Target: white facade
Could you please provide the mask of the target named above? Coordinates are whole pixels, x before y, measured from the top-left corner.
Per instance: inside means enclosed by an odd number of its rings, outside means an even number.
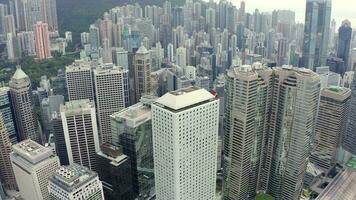
[[[109,67],[98,68],[94,70],[94,76],[96,96],[95,100],[96,100],[98,119],[98,123],[100,134],[100,143],[111,143],[112,141],[110,122],[110,115],[123,109],[128,103],[129,96],[128,93],[128,71],[116,66],[107,66]]]
[[[95,107],[93,102],[91,102],[87,99],[83,100],[79,100],[67,102],[65,105],[61,105],[60,109],[63,128],[68,157],[70,164],[76,163],[87,167],[92,170],[95,170],[96,164],[96,152],[98,152],[100,148],[99,141],[95,111]]]
[[[14,172],[21,196],[28,200],[49,200],[47,187],[48,183],[48,179],[59,167],[59,161],[58,157],[53,155],[52,149],[44,147],[31,140],[26,140],[22,142],[17,144],[12,147],[13,151],[10,156],[11,161]]]
[[[178,200],[182,199],[187,200],[211,200],[215,199],[216,176],[216,163],[218,143],[219,102],[215,97],[206,90],[195,87],[191,87],[168,93],[157,100],[152,106],[152,121],[155,175],[155,184],[157,200]]]
[[[75,164],[63,167],[62,167],[57,170],[54,175],[49,178],[49,182],[48,187],[50,199],[71,200],[80,200],[84,199],[99,200],[104,200],[104,195],[102,186],[102,182],[99,180],[98,175],[94,172],[89,170],[85,167]]]

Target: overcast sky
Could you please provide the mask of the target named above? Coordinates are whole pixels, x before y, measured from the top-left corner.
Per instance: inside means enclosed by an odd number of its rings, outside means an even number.
[[[261,12],[266,11],[271,11],[275,9],[288,9],[292,10],[296,12],[296,18],[297,22],[304,22],[306,0],[245,0],[246,4],[246,11],[253,12],[257,7]],[[332,17],[337,21],[337,28],[345,18],[349,19],[352,23],[352,27],[356,28],[356,0],[332,0]],[[239,8],[239,3],[240,5],[241,0],[229,0]]]

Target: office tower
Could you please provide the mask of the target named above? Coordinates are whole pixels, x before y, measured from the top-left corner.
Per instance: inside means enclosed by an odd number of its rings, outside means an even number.
[[[287,40],[284,38],[278,40],[278,44],[277,59],[277,66],[281,66],[286,65],[288,64],[288,60],[287,51],[288,53],[287,44]]]
[[[55,146],[56,153],[59,158],[61,165],[69,165],[69,161],[66,143],[64,134],[63,125],[61,117],[60,112],[53,112],[50,117],[49,124],[50,134],[52,134],[54,136]]]
[[[167,47],[167,55],[168,61],[169,63],[173,63],[174,61],[174,47],[172,43],[169,43]]]
[[[122,67],[126,70],[130,69],[129,68],[128,59],[128,50],[127,52],[124,48],[120,47],[118,48],[116,48],[115,51],[114,58],[115,56],[114,62],[116,65]]]
[[[58,169],[49,177],[48,186],[49,196],[48,200],[55,200],[59,199],[64,200],[75,200],[79,199],[96,200],[104,200],[103,186],[96,173],[83,166],[77,164],[73,164],[69,166],[63,166]]]
[[[245,21],[245,17],[244,19],[245,15],[245,2],[243,1],[241,1],[239,10],[238,15],[238,22],[240,23],[244,23]]]
[[[347,130],[345,134],[343,136],[342,143],[342,147],[346,150],[352,154],[356,155],[356,108],[356,73],[354,73],[353,80],[351,86],[352,91],[351,95],[350,110],[348,120]]]
[[[355,199],[356,197],[356,193],[355,189],[356,185],[356,159],[354,156],[346,165],[346,169],[338,174],[326,187],[327,188],[323,189],[316,199],[317,200],[332,200],[341,199],[339,200]]]
[[[48,28],[48,24],[40,21],[35,24],[34,27],[35,44],[36,54],[39,59],[46,59],[51,58],[51,50],[49,36]]]
[[[302,63],[302,67],[308,68],[314,71],[316,67],[325,65],[327,54],[328,49],[329,33],[330,29],[331,7],[331,0],[307,0],[306,3],[305,24],[304,33],[303,54]]]
[[[93,50],[97,50],[100,45],[100,39],[99,32],[99,28],[97,27],[93,24],[91,24],[89,28],[89,40],[91,47]]]
[[[6,87],[0,87],[0,114],[3,118],[3,122],[11,142],[13,144],[17,143],[19,140],[19,136],[17,130],[14,112],[14,108],[12,102],[10,92],[10,88]]]
[[[225,171],[224,180],[224,199],[242,200],[250,198],[256,195],[257,188],[262,159],[262,150],[267,132],[268,106],[270,99],[270,93],[272,70],[262,65],[255,64],[251,66],[247,65],[235,68],[229,70],[227,76],[225,117],[224,154],[224,165]]]
[[[17,128],[19,135],[20,140],[31,139],[37,142],[40,142],[40,137],[39,137],[37,120],[34,112],[32,94],[31,81],[21,68],[22,67],[18,67],[15,73],[11,79],[9,83],[11,98],[14,109],[15,116]]]
[[[48,97],[43,99],[40,104],[41,110],[41,119],[42,130],[46,135],[47,136],[49,135],[51,130],[50,121],[53,115],[53,113],[59,113],[59,109],[61,104],[64,104],[64,97],[60,95],[52,95]]]
[[[344,60],[338,57],[329,56],[326,61],[326,66],[328,66],[331,72],[333,72],[338,74],[342,76],[345,74],[346,70]]]
[[[3,18],[3,23],[2,21],[3,25],[4,33],[6,34],[10,33],[14,36],[16,36],[16,32],[14,16],[12,15],[5,15]]]
[[[0,115],[0,170],[0,181],[5,189],[10,190],[18,190],[17,185],[14,173],[12,167],[10,159],[11,147],[11,143],[5,122],[5,117],[7,117],[1,114]]]
[[[99,142],[95,109],[94,103],[86,99],[83,100],[77,100],[66,102],[65,105],[61,105],[60,110],[67,150],[69,162],[71,164],[76,163],[87,167],[92,170],[96,170],[96,161],[95,156],[97,151],[98,153],[100,147]]]
[[[101,146],[101,150],[97,154],[97,161],[98,165],[97,170],[99,177],[102,182],[104,191],[104,195],[106,200],[117,200],[115,199],[130,200],[135,199],[136,195],[135,196],[132,180],[132,169],[130,163],[130,158],[122,153],[121,147],[114,146],[106,143]]]
[[[335,166],[337,161],[336,159],[338,150],[340,146],[341,138],[344,134],[346,130],[347,121],[347,117],[349,110],[349,106],[351,95],[351,90],[347,88],[335,87],[331,87],[322,89],[321,93],[319,109],[315,131],[315,142],[314,142],[316,146],[312,152],[310,159],[310,161],[325,170],[326,173]]]
[[[152,129],[151,112],[151,104],[158,98],[151,96],[143,96],[140,102],[112,115],[111,116],[111,121],[113,144],[117,146],[121,145],[123,149],[123,153],[129,157],[132,170],[132,183],[136,194],[142,194],[149,193],[150,189],[154,186],[153,173],[154,168],[153,163]]]
[[[52,149],[43,146],[31,140],[25,140],[21,142],[12,146],[12,151],[13,151],[10,155],[12,165],[18,186],[21,196],[29,200],[45,200],[49,199],[48,192],[48,179],[59,167],[59,160],[57,156],[53,155]]]
[[[168,93],[161,97],[156,102],[152,104],[152,122],[153,140],[156,196],[158,200],[162,200],[169,199],[173,200],[182,199],[198,199],[211,200],[215,199],[216,179],[216,169],[218,141],[219,105],[219,100],[207,91],[196,87],[187,88]]]
[[[92,72],[91,68],[90,63],[89,63],[85,61],[76,61],[71,65],[66,67],[66,79],[67,83],[68,97],[70,101],[75,100],[85,99],[94,100],[94,92]]]
[[[176,51],[177,51],[176,56],[176,63],[179,67],[183,68],[186,67],[187,62],[185,61],[187,60],[186,55],[186,48],[182,47],[178,47]]]
[[[112,143],[112,139],[110,121],[110,115],[123,109],[129,104],[128,99],[129,101],[128,75],[128,71],[121,68],[117,66],[103,66],[105,67],[100,67],[94,70],[94,82],[96,94],[96,105],[98,121],[98,126],[100,142],[101,144],[106,143]]]
[[[337,53],[337,57],[342,59],[344,62],[343,72],[350,70],[349,62],[350,48],[352,32],[351,23],[349,20],[344,20],[342,23],[341,27],[339,29],[338,44]]]
[[[102,44],[103,49],[102,50],[102,57],[103,63],[113,63],[113,58],[111,46],[109,43],[110,42],[107,38],[103,39]]]
[[[303,179],[307,165],[309,156],[311,152],[311,145],[313,140],[319,100],[320,88],[320,79],[318,75],[310,70],[303,68],[295,68],[287,66],[283,67],[278,67],[274,69],[274,82],[272,94],[272,99],[270,121],[270,128],[269,138],[266,146],[265,165],[263,169],[267,173],[267,180],[269,180],[267,192],[277,199],[299,200],[303,186]]]
[[[58,22],[57,15],[56,0],[42,0],[42,4],[44,11],[42,11],[43,19],[48,25],[48,27],[49,31],[53,32],[58,31]]]
[[[150,94],[151,90],[151,80],[150,76],[151,70],[151,63],[150,54],[148,50],[143,46],[141,44],[141,46],[136,52],[134,56],[134,62],[133,60],[134,70],[134,77],[135,97],[135,102],[139,102],[140,99],[142,95],[146,94]]]

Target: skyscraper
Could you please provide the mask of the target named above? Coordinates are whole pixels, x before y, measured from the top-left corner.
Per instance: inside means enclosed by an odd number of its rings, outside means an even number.
[[[139,101],[142,95],[146,94],[150,94],[151,90],[151,63],[150,54],[148,50],[142,45],[141,46],[136,52],[134,56],[134,64],[133,62],[134,68],[134,77],[135,97],[135,103]]]
[[[73,100],[88,99],[92,101],[94,100],[94,93],[93,80],[91,67],[89,62],[82,60],[78,60],[80,61],[76,61],[71,65],[66,67],[66,77],[67,83],[68,97],[71,102]]]
[[[11,98],[14,109],[15,116],[17,128],[21,140],[27,139],[31,139],[37,142],[40,142],[40,137],[39,137],[37,120],[34,113],[33,107],[34,103],[33,104],[32,94],[31,81],[29,78],[19,66],[15,73],[9,82]]]
[[[351,96],[350,106],[350,110],[348,119],[347,130],[345,134],[343,135],[342,140],[342,147],[346,150],[352,154],[356,155],[356,73],[354,73],[354,75],[351,87],[352,91]]]
[[[106,143],[112,143],[112,139],[110,121],[110,115],[121,110],[127,106],[128,106],[129,102],[128,74],[128,70],[125,70],[117,66],[111,66],[100,67],[94,70],[94,77],[96,96],[96,101],[98,120],[98,126],[101,144]]]
[[[48,179],[59,167],[59,161],[58,157],[53,155],[53,152],[51,148],[47,148],[31,140],[25,140],[11,147],[13,151],[10,156],[14,172],[21,196],[29,200],[45,200],[49,199],[48,192]]]
[[[35,42],[35,46],[36,54],[39,59],[47,59],[51,57],[51,50],[49,37],[48,24],[40,21],[35,24],[34,25],[34,29]]]
[[[53,32],[58,31],[58,24],[57,13],[56,0],[42,0],[42,9],[45,11],[42,11],[44,16],[43,17],[43,21],[45,21],[48,25],[48,27],[49,31]]]
[[[3,25],[4,33],[6,34],[10,33],[14,36],[16,36],[16,32],[14,16],[12,15],[5,15],[3,18],[3,23],[2,21]]]
[[[306,3],[305,24],[304,33],[303,54],[302,63],[303,67],[313,70],[317,67],[325,65],[327,55],[328,47],[329,34],[330,30],[331,10],[331,0],[307,0]]]
[[[69,161],[70,164],[76,163],[87,167],[92,170],[96,170],[96,152],[100,150],[99,142],[94,102],[90,102],[87,98],[83,100],[77,100],[66,102],[65,105],[61,105],[60,110],[66,144]]]
[[[78,200],[76,199],[104,200],[103,186],[96,173],[83,166],[77,164],[73,164],[69,166],[63,166],[56,170],[49,178],[48,184],[49,196],[48,200],[55,200],[59,199],[64,200]]]
[[[19,136],[17,130],[14,112],[14,108],[12,104],[10,92],[10,89],[7,87],[0,87],[0,115],[2,115],[3,121],[5,127],[11,142],[13,144],[17,143],[19,140]]]
[[[216,179],[216,172],[219,113],[219,100],[207,91],[196,87],[190,87],[183,89],[168,93],[157,100],[152,106],[152,125],[155,174],[155,186],[157,200],[198,199],[211,200],[215,199]]]
[[[125,154],[129,157],[132,170],[132,182],[136,195],[141,194],[143,195],[148,193],[154,185],[153,173],[154,169],[153,160],[152,128],[151,113],[151,104],[158,98],[151,96],[143,96],[140,101],[140,102],[125,109],[111,115],[111,121],[113,144],[117,146],[122,146],[124,155]]]
[[[284,38],[278,40],[278,44],[277,59],[277,66],[281,66],[289,64],[288,63],[288,57],[287,55],[288,51],[287,44],[287,40]]]
[[[106,143],[101,146],[101,150],[97,154],[97,160],[98,166],[97,170],[99,177],[103,184],[104,194],[106,200],[115,200],[119,199],[126,200],[133,200],[136,196],[134,192],[134,186],[132,182],[132,170],[129,157],[122,153],[122,148],[111,145]]]
[[[11,148],[11,144],[8,132],[4,120],[3,120],[5,116],[4,117],[1,113],[0,116],[0,170],[0,179],[3,186],[5,188],[9,190],[16,190],[18,189],[14,173],[12,167],[10,159]]]
[[[319,110],[317,120],[315,131],[315,142],[316,146],[311,155],[310,160],[313,164],[315,164],[324,169],[326,173],[335,166],[337,153],[340,146],[341,139],[344,134],[346,130],[347,121],[347,117],[349,110],[349,106],[351,95],[351,90],[347,88],[332,87],[322,89],[321,93]]]
[[[349,60],[351,39],[352,33],[351,22],[348,20],[344,20],[342,23],[341,27],[339,29],[338,45],[337,52],[337,57],[342,59],[344,62],[344,66],[342,72],[342,76],[344,72],[350,70],[351,68],[349,64],[350,63]]]
[[[227,91],[225,116],[224,155],[225,155],[224,166],[225,171],[224,178],[224,199],[243,200],[253,197],[256,193],[261,165],[262,160],[262,153],[264,142],[267,132],[268,109],[270,98],[271,77],[272,73],[271,69],[260,64],[255,64],[252,66],[246,65],[229,70],[228,74],[226,90]]]
[[[319,101],[320,89],[320,79],[318,75],[310,70],[303,68],[294,68],[287,66],[282,68],[278,67],[274,69],[274,82],[272,96],[273,97],[271,106],[269,142],[266,145],[267,149],[265,149],[267,162],[263,168],[268,173],[267,176],[269,181],[267,192],[271,194],[276,199],[299,200],[303,186],[303,179],[306,169],[309,156],[311,152],[311,145],[313,141]]]

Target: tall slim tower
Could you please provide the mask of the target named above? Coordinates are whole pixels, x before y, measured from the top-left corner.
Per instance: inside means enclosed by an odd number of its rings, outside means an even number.
[[[98,125],[100,136],[100,140],[101,144],[106,143],[112,143],[112,139],[110,121],[110,115],[121,110],[127,106],[129,97],[128,90],[128,70],[125,70],[117,66],[103,66],[105,67],[94,69],[94,77],[96,96],[96,100],[98,120]]]
[[[206,90],[195,87],[191,87],[168,93],[157,100],[152,106],[152,116],[153,144],[155,175],[155,184],[157,200],[199,199],[210,200],[215,199],[217,150],[218,146],[219,102],[215,97]]]
[[[328,51],[328,45],[330,28],[331,12],[331,0],[306,0],[305,26],[304,31],[303,56],[303,67],[308,68],[315,71],[315,68],[325,65]]]
[[[262,152],[267,129],[268,109],[270,98],[270,93],[272,70],[260,64],[255,64],[252,66],[247,65],[232,69],[228,71],[227,85],[226,89],[227,93],[226,100],[225,120],[224,165],[225,170],[224,179],[224,199],[242,200],[247,199],[255,196],[257,188],[262,159]]]
[[[347,121],[347,117],[349,110],[349,106],[351,95],[351,90],[347,88],[333,87],[322,89],[321,93],[319,110],[318,115],[315,132],[315,142],[316,146],[311,155],[310,160],[313,163],[324,169],[327,173],[335,166],[337,153],[340,146],[341,138],[344,134],[346,130]]]
[[[26,140],[12,146],[13,151],[10,156],[14,172],[21,196],[26,198],[26,200],[45,200],[49,199],[48,192],[48,179],[59,167],[59,161],[58,157],[53,155],[53,152],[51,148],[47,148],[31,140]]]
[[[344,67],[342,71],[343,72],[342,74],[343,76],[344,72],[350,70],[351,68],[349,65],[350,62],[349,61],[350,49],[352,33],[351,22],[348,20],[344,20],[342,23],[341,27],[339,29],[338,44],[337,53],[337,57],[342,59],[344,62]]]
[[[267,192],[271,194],[276,199],[299,200],[303,186],[303,179],[306,169],[309,156],[311,152],[311,145],[313,141],[320,93],[320,79],[318,75],[310,70],[303,68],[295,68],[287,66],[285,67],[278,67],[274,69],[274,83],[273,88],[270,121],[270,137],[265,151],[267,154],[267,162],[263,170],[268,172],[269,181]],[[269,161],[271,164],[269,168]]]
[[[351,88],[352,89],[350,106],[350,110],[348,120],[347,130],[345,134],[343,135],[342,140],[342,147],[346,150],[352,154],[356,155],[356,73],[354,73],[354,75]]]
[[[31,82],[29,78],[19,66],[11,79],[9,83],[10,88],[10,92],[13,106],[14,106],[15,115],[17,128],[21,140],[27,139],[31,139],[37,142],[40,142],[40,138],[38,133],[38,129],[37,120],[34,113],[33,107],[34,103],[33,102],[32,95]]]
[[[11,88],[5,87],[0,87],[0,114],[2,115],[4,124],[5,126],[11,142],[13,144],[17,143],[19,140],[19,136],[17,130],[14,112],[14,108],[11,100],[10,89]]]
[[[36,54],[39,59],[47,59],[52,57],[51,54],[51,50],[49,37],[48,24],[40,21],[35,24],[34,25],[35,46]]]
[[[48,28],[50,32],[58,31],[58,24],[57,13],[56,0],[42,0],[43,14],[43,20],[48,24]]]
[[[135,54],[133,63],[134,67],[134,76],[135,96],[135,102],[139,102],[141,96],[145,94],[149,94],[151,91],[151,76],[150,78],[151,72],[151,63],[150,54],[148,50],[142,45],[136,52]]]
[[[66,73],[67,87],[69,100],[71,101],[73,100],[88,99],[92,101],[94,100],[94,97],[93,80],[91,67],[89,63],[85,61],[81,60],[80,61],[76,61],[71,65],[66,67]]]
[[[0,116],[0,170],[0,179],[3,186],[5,188],[9,190],[18,190],[17,185],[14,173],[12,167],[10,159],[11,148],[11,144],[8,132],[6,126],[4,122],[4,117],[1,113]]]
[[[96,166],[96,153],[100,150],[96,118],[95,109],[94,103],[89,101],[87,98],[83,100],[78,100],[67,102],[63,105],[61,105],[60,109],[63,127],[67,150],[69,162],[71,164],[76,163],[87,167],[92,170],[95,170]]]

